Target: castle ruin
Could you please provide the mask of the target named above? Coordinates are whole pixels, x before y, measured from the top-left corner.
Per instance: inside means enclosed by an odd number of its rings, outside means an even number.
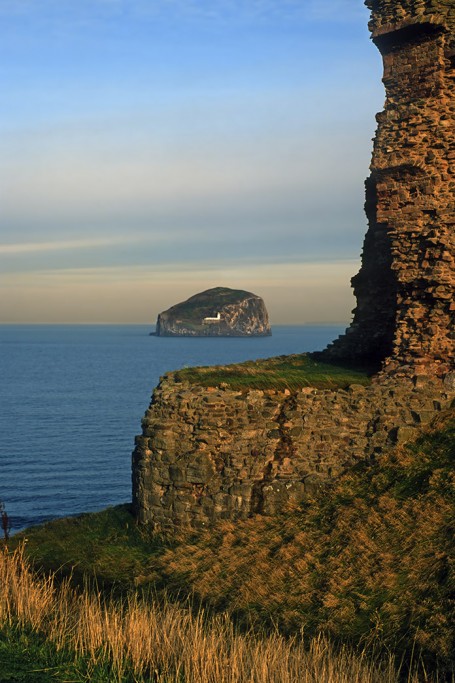
[[[207,388],[178,381],[173,373],[166,376],[155,391],[133,454],[133,505],[138,520],[158,530],[207,527],[221,519],[244,519],[255,514],[274,514],[359,460],[379,457],[384,447],[412,440],[436,412],[452,405],[455,395],[454,344],[455,130],[455,6],[452,0],[369,0],[371,37],[384,58],[385,110],[379,114],[370,174],[366,184],[366,212],[369,224],[364,245],[361,270],[352,280],[357,303],[351,327],[323,353],[330,359],[375,361],[381,368],[370,387],[354,385],[334,391],[307,387],[298,391],[235,391],[225,386]]]

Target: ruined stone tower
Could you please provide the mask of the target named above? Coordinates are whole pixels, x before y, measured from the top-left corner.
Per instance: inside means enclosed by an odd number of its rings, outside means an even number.
[[[386,98],[384,111],[377,115],[378,126],[374,144],[370,176],[366,182],[366,212],[369,224],[364,244],[361,270],[352,280],[357,303],[352,324],[346,334],[329,347],[326,353],[335,358],[367,358],[382,362],[384,373],[443,375],[454,365],[455,204],[455,4],[453,0],[367,0],[365,4],[372,10],[369,27],[375,44],[383,57]]]

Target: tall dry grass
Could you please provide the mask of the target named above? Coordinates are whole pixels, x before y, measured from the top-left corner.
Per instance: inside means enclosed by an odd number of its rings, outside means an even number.
[[[58,583],[53,576],[44,577],[33,573],[20,549],[12,553],[0,550],[0,623],[42,633],[58,648],[73,651],[75,658],[82,657],[93,666],[105,666],[109,671],[109,680],[119,682],[127,678],[136,681],[208,683],[397,683],[398,675],[392,660],[374,664],[364,655],[355,655],[346,649],[335,650],[324,637],[315,638],[307,648],[298,638],[288,640],[277,634],[262,637],[252,633],[240,634],[226,616],[209,617],[202,611],[195,615],[192,611],[169,603],[159,606],[140,600],[135,593],[123,601],[106,600],[91,590],[75,591],[68,582]],[[417,683],[417,676],[408,682]]]

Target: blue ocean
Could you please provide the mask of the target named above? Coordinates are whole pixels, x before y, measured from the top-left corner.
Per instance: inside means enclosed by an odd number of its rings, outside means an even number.
[[[131,457],[135,435],[141,432],[141,419],[149,403],[153,388],[166,371],[187,366],[219,364],[322,349],[344,329],[338,326],[275,326],[271,338],[163,338],[150,336],[151,327],[143,325],[0,325],[0,496],[12,521],[13,532],[54,518],[103,509],[108,506],[128,502],[131,498]]]

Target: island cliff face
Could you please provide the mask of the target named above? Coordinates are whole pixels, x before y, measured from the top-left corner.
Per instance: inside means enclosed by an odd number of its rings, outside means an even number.
[[[155,391],[133,454],[133,504],[139,522],[151,524],[156,530],[210,526],[220,520],[281,512],[289,502],[299,502],[313,487],[329,481],[356,461],[378,458],[388,446],[413,440],[438,411],[455,406],[454,346],[455,222],[455,79],[455,6],[452,0],[366,0],[371,13],[370,30],[384,60],[385,108],[379,115],[370,175],[366,183],[366,210],[369,226],[365,240],[361,270],[352,280],[357,301],[353,322],[346,334],[324,351],[323,358],[338,362],[368,360],[382,367],[369,386],[327,390],[308,387],[295,391],[233,391],[221,383],[211,388],[179,382],[174,372],[164,377]]]
[[[156,326],[156,336],[188,336],[192,337],[201,336],[267,336],[271,334],[268,315],[264,302],[262,298],[250,292],[221,287],[217,287],[199,293],[159,314]]]

